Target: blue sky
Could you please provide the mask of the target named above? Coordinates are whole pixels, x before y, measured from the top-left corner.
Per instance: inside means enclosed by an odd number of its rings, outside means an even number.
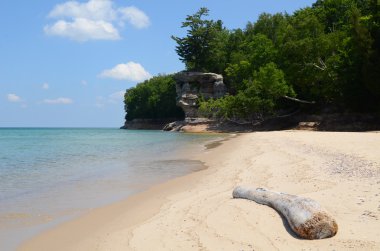
[[[232,1],[222,0],[193,0],[189,1],[171,0],[154,1],[150,0],[131,1],[123,0],[85,0],[69,1],[61,0],[7,1],[0,1],[0,127],[120,127],[124,121],[124,113],[122,97],[124,91],[144,79],[160,73],[171,73],[179,71],[185,68],[174,51],[175,43],[171,40],[170,35],[182,36],[186,33],[180,26],[186,15],[193,14],[201,7],[210,8],[210,18],[223,20],[225,26],[230,29],[243,28],[248,21],[254,22],[260,13],[265,12],[273,13],[286,11],[290,13],[297,9],[311,5],[315,1],[307,0],[236,0]]]

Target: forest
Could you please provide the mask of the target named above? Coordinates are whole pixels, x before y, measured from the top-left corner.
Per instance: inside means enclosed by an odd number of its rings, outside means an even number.
[[[177,44],[176,52],[188,71],[212,72],[222,74],[229,93],[222,99],[199,100],[199,109],[204,116],[222,120],[255,120],[287,110],[290,100],[306,101],[319,109],[329,107],[341,112],[380,113],[380,6],[377,0],[318,0],[310,7],[299,9],[292,14],[282,13],[272,14],[262,13],[255,22],[248,22],[245,28],[230,30],[226,29],[221,20],[212,20],[208,18],[209,10],[201,7],[197,13],[187,16],[182,26],[188,33],[183,37],[171,36]],[[155,77],[127,90],[125,96],[126,119],[131,120],[135,118],[171,118],[184,116],[176,106],[175,82],[172,75]]]

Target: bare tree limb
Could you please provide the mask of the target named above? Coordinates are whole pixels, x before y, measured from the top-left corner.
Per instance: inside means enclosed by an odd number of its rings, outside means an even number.
[[[327,67],[324,61],[320,58],[318,59],[323,68],[326,69]]]
[[[326,69],[326,68],[322,66],[323,67],[316,65],[318,64],[313,63],[312,65],[317,68],[323,71],[327,70]]]
[[[308,101],[295,98],[291,97],[284,95],[286,96],[281,96],[284,98],[295,102],[307,104],[314,104],[317,102],[313,101]]]
[[[318,61],[320,65],[319,65],[315,63],[306,63],[306,65],[311,65],[317,68],[322,71],[323,71],[327,70],[327,66],[324,61],[320,58],[318,58]]]

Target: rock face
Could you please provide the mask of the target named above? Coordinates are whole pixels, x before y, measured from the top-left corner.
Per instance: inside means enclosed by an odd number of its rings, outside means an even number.
[[[180,72],[175,75],[176,82],[177,101],[177,105],[184,110],[186,119],[191,118],[198,118],[198,107],[197,102],[198,98],[203,97],[204,99],[217,98],[223,97],[226,93],[226,88],[223,82],[223,76],[218,74],[212,73],[190,72]]]
[[[183,121],[176,121],[166,124],[162,130],[165,131],[180,131],[180,130],[185,124],[185,122]]]
[[[160,130],[167,124],[176,119],[135,119],[131,121],[126,121],[125,123],[120,129],[140,130]]]
[[[215,124],[215,121],[207,119],[208,118],[186,118],[185,120],[181,121],[176,121],[166,124],[163,128],[164,131],[170,131],[185,132],[189,132],[193,131],[193,132],[197,131],[198,132],[203,131],[201,132],[206,131],[208,130],[203,130],[201,129],[202,127],[206,129],[208,127]]]

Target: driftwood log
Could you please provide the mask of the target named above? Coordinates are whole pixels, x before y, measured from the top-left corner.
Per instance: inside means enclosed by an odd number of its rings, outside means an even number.
[[[300,237],[306,239],[320,239],[332,237],[337,233],[338,226],[335,220],[315,201],[310,199],[288,194],[271,191],[261,188],[253,189],[240,187],[236,187],[233,192],[233,198],[241,198],[255,201],[255,202],[272,207],[279,212],[285,217],[293,231]]]

